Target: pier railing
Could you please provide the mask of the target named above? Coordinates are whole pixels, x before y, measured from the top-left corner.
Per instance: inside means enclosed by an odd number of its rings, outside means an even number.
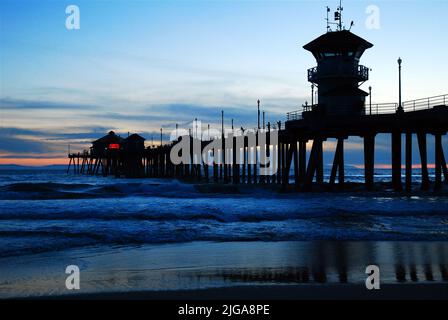
[[[402,103],[403,112],[410,112],[430,109],[436,106],[447,106],[448,102],[448,94],[444,94],[446,95],[442,95],[419,99],[414,100],[406,101]],[[399,104],[397,103],[376,103],[372,104],[366,103],[365,106],[365,115],[393,114],[397,112]],[[303,118],[303,111],[312,111],[314,106],[308,105],[303,105],[296,110],[291,112],[287,112],[287,121],[291,121],[300,120]]]
[[[403,102],[402,107],[404,112],[410,112],[430,109],[436,106],[444,105],[446,106],[448,102],[448,94],[446,95],[442,95],[413,100]],[[394,113],[398,111],[398,103],[383,103],[379,104],[365,104],[365,115],[389,114]]]
[[[443,105],[447,106],[448,100],[448,94],[444,95],[435,96],[421,99],[403,102],[402,106],[405,112],[423,110],[432,108],[436,106]]]
[[[287,114],[287,121],[291,121],[300,120],[302,119],[302,114],[304,110],[302,109],[300,109],[295,111],[289,112]]]
[[[303,117],[303,112],[311,111],[315,110],[316,107],[318,107],[318,104],[316,104],[312,105],[307,103],[297,108],[297,110],[290,112],[287,113],[287,121],[301,120]]]
[[[377,104],[371,104],[373,105],[367,104],[365,106],[365,114],[368,115],[389,114],[395,113],[396,112],[398,107],[398,103],[381,103]]]

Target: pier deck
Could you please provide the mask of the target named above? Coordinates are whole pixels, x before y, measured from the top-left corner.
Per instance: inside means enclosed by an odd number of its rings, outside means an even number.
[[[442,176],[448,184],[448,172],[442,145],[442,136],[446,135],[448,130],[448,106],[443,102],[448,101],[448,95],[423,99],[403,103],[403,108],[399,109],[396,105],[390,104],[372,107],[366,106],[367,115],[344,117],[322,115],[316,106],[309,106],[304,110],[288,113],[286,124],[282,127],[279,121],[277,143],[272,143],[271,137],[273,132],[269,123],[265,132],[267,141],[263,146],[259,142],[259,135],[262,131],[255,132],[256,147],[251,149],[246,135],[243,147],[237,148],[237,137],[228,137],[220,138],[215,151],[217,160],[211,164],[197,161],[210,141],[200,141],[188,136],[165,145],[145,149],[139,153],[128,154],[121,150],[113,150],[97,157],[90,152],[69,154],[70,163],[68,169],[72,164],[74,173],[111,175],[133,177],[184,178],[217,183],[276,184],[287,186],[290,182],[290,174],[293,170],[294,182],[298,190],[309,191],[316,184],[328,183],[343,190],[345,181],[344,164],[344,141],[350,137],[361,137],[364,141],[364,160],[365,184],[367,189],[374,189],[374,169],[375,137],[379,134],[391,134],[392,185],[395,190],[399,191],[403,190],[402,177],[402,134],[405,138],[405,191],[412,191],[412,136],[417,135],[422,177],[421,189],[428,190],[431,185],[428,172],[427,147],[427,138],[432,135],[435,145],[435,174],[434,189],[440,189],[442,185]],[[174,146],[185,138],[190,139],[190,145],[200,144],[200,155],[190,147],[189,162],[175,165],[169,157]],[[323,168],[323,142],[329,139],[337,139],[337,145],[329,181],[324,181]],[[260,163],[262,152],[271,158],[269,165]],[[272,167],[267,175],[260,175],[260,170],[267,167]],[[308,142],[312,145],[309,155],[306,146]]]

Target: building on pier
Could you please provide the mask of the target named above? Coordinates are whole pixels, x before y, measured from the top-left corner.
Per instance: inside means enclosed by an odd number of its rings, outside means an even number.
[[[317,66],[308,70],[308,81],[314,84],[318,89],[318,101],[315,105],[311,106],[313,112],[323,115],[352,116],[364,114],[365,97],[369,94],[358,87],[369,79],[369,68],[359,64],[360,59],[366,49],[373,47],[372,44],[347,30],[340,30],[342,31],[328,32],[307,44],[303,48],[311,52],[317,61]]]

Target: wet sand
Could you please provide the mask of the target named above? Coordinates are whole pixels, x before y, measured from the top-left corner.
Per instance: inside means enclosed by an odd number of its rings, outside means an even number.
[[[191,290],[153,291],[110,292],[86,294],[72,294],[57,296],[49,296],[37,298],[48,300],[164,300],[256,300],[284,300],[288,301],[303,300],[307,301],[312,300],[448,300],[448,285],[439,283],[425,284],[388,284],[384,285],[378,290],[366,290],[365,286],[349,284],[341,285],[253,285]]]
[[[174,244],[130,246],[99,246],[5,258],[0,259],[0,298],[66,298],[101,299],[324,299],[447,299],[448,285],[448,242],[390,242],[296,241],[292,242],[197,242]],[[65,289],[65,268],[69,265],[78,265],[81,271],[81,288],[78,292]],[[381,290],[370,291],[365,288],[366,267],[371,264],[380,266]]]

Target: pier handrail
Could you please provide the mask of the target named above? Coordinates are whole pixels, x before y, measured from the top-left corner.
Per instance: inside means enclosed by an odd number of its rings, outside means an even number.
[[[447,106],[448,102],[448,94],[443,95],[435,96],[402,102],[403,112],[410,112],[422,110],[427,110],[437,106]],[[398,103],[371,103],[373,104],[366,103],[364,109],[365,107],[365,115],[392,114],[398,112]],[[311,111],[314,106],[308,105],[303,105],[296,110],[287,113],[287,121],[301,120],[303,117],[302,115],[304,111]]]
[[[303,112],[312,111],[319,105],[317,104],[315,104],[313,105],[305,103],[294,111],[288,112],[287,115],[287,121],[301,120],[303,117]]]
[[[371,105],[369,104],[365,104],[365,114],[368,115],[388,114],[392,114],[396,112],[398,107],[398,103],[376,103]]]
[[[300,109],[295,111],[289,112],[287,114],[287,121],[301,120],[302,118],[303,108]]]
[[[419,99],[403,102],[402,107],[403,105],[403,109],[405,112],[423,110],[429,109],[435,106],[441,105],[445,105],[446,106],[448,102],[448,94],[444,94],[446,95],[442,95],[425,98]]]

